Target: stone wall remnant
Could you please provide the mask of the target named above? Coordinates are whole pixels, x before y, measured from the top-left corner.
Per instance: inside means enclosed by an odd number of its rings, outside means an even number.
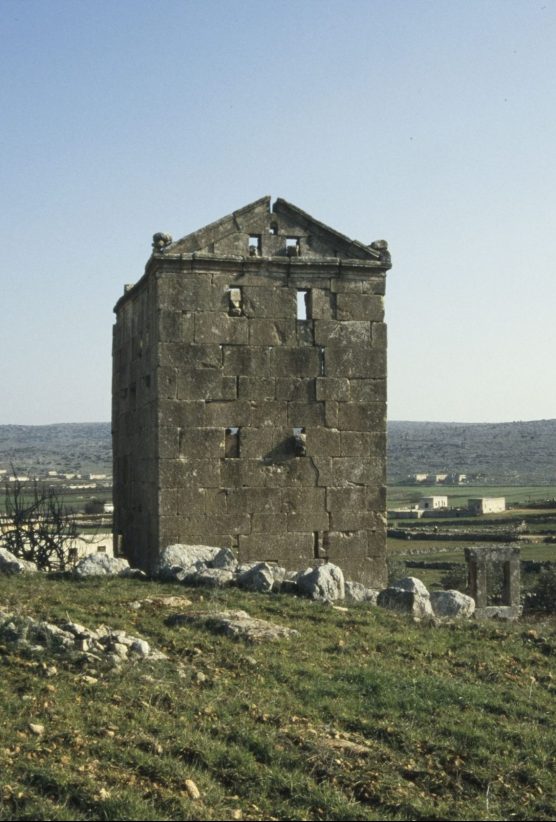
[[[383,307],[386,272],[392,265],[385,240],[365,245],[329,228],[287,201],[265,197],[179,240],[157,233],[144,275],[117,301],[113,348],[113,422],[115,545],[133,564],[153,573],[164,548],[177,543],[208,544],[231,549],[240,563],[262,561],[292,569],[327,562],[340,563],[349,577],[377,589],[385,584],[386,339]]]

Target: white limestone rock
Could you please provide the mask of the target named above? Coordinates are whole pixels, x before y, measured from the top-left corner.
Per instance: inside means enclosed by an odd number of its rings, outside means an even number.
[[[418,591],[399,587],[390,587],[378,593],[377,602],[377,606],[402,613],[408,614],[417,619],[430,618],[434,616],[429,595],[425,587],[426,595]]]
[[[374,589],[368,588],[361,583],[352,581],[345,581],[345,600],[348,602],[368,602],[369,604],[376,605],[377,598],[379,593],[379,589]]]
[[[472,616],[475,610],[475,602],[473,598],[456,590],[448,590],[446,591],[437,591],[431,592],[430,596],[432,608],[435,615],[440,618],[468,618]]]
[[[343,572],[339,567],[331,563],[326,563],[313,568],[309,568],[298,576],[297,581],[298,589],[300,593],[318,601],[330,602],[338,600],[343,600],[345,597],[345,588]]]
[[[294,629],[250,616],[247,612],[240,610],[226,610],[222,611],[196,611],[172,616],[166,623],[175,626],[186,624],[195,624],[200,625],[216,633],[221,633],[235,639],[243,639],[251,643],[275,641],[299,636],[299,632]]]
[[[0,548],[0,573],[11,574],[34,573],[38,571],[36,564],[32,562],[18,558],[5,548]]]
[[[74,573],[76,577],[80,578],[104,576],[121,576],[129,573],[130,567],[128,561],[122,558],[112,557],[102,553],[98,553],[88,555],[79,560],[74,569]]]
[[[207,568],[223,569],[232,571],[237,567],[237,562],[233,553],[230,549],[203,545],[174,544],[163,549],[160,556],[158,574],[161,579],[177,579],[181,581],[187,581],[187,576],[200,574]]]
[[[282,583],[285,577],[285,569],[279,566],[264,562],[260,562],[248,567],[240,566],[243,570],[238,569],[237,582],[239,587],[256,592],[269,592],[279,590]]]

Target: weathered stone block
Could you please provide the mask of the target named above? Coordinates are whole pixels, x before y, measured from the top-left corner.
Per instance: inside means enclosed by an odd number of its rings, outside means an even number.
[[[341,293],[337,295],[336,310],[336,318],[343,321],[356,320],[367,320],[375,322],[382,322],[384,317],[384,306],[382,296],[347,293]]]
[[[351,431],[384,432],[386,427],[386,411],[384,403],[340,403],[338,411],[338,427],[344,430]]]
[[[387,325],[382,322],[373,322],[371,325],[371,336],[373,348],[382,348],[386,349],[387,345]]]
[[[260,561],[273,562],[293,569],[302,567],[314,559],[314,544],[313,535],[296,532],[276,534],[271,541],[266,539],[264,534],[239,535],[239,562]]]
[[[287,532],[302,532],[306,533],[309,531],[314,532],[319,531],[323,532],[328,530],[329,526],[329,514],[325,511],[310,511],[299,514],[287,514]]]
[[[281,493],[281,510],[286,513],[291,514],[298,514],[320,512],[325,511],[325,490],[322,488],[310,488],[299,487],[295,488],[284,488]],[[316,530],[307,528],[306,530]]]
[[[365,510],[344,510],[340,508],[335,508],[330,514],[330,530],[335,531],[346,532],[357,531],[372,532],[379,535],[384,539],[386,534],[386,521],[384,515],[381,513]],[[365,552],[369,553],[368,544]]]
[[[158,454],[160,459],[176,459],[179,455],[179,429],[173,426],[167,426],[161,425],[158,429]]]
[[[270,513],[274,514],[281,512],[281,502],[280,491],[272,488],[259,487],[247,488],[236,488],[228,490],[228,511],[231,513]]]
[[[193,312],[177,311],[166,309],[159,309],[158,328],[159,338],[161,342],[192,342],[194,339],[194,316]]]
[[[271,351],[270,366],[270,373],[277,377],[294,377],[299,378],[319,376],[321,367],[320,360],[320,355],[318,349],[312,348],[303,348],[299,349],[289,348],[276,348]]]
[[[172,489],[172,493],[176,495],[176,503],[177,509],[176,513],[189,516],[193,515],[204,514],[206,507],[206,490],[197,486],[187,488],[182,487],[177,489]],[[160,496],[164,496],[169,493],[169,489],[163,489]]]
[[[224,443],[225,429],[221,427],[217,428],[201,428],[183,429],[180,431],[179,444],[179,456],[186,458],[202,459],[207,457],[214,458],[220,458],[224,456]]]
[[[265,319],[253,318],[248,320],[249,328],[249,345],[262,346],[295,345],[297,342],[297,331],[295,318],[280,319],[264,318]]]
[[[246,318],[230,316],[223,312],[198,313],[195,318],[195,342],[202,344],[221,344],[244,345],[249,344],[249,326]]]
[[[209,460],[189,459],[175,459],[160,459],[159,464],[159,483],[160,487],[182,488],[187,487],[220,487],[220,461],[216,459]]]
[[[304,403],[315,401],[315,378],[299,379],[292,377],[281,377],[276,379],[276,399]]]
[[[314,326],[315,342],[317,345],[349,347],[366,347],[370,346],[371,340],[371,325],[369,321],[347,321],[325,320],[316,320]]]
[[[173,400],[164,400],[160,399],[158,403],[158,423],[180,428],[201,427],[204,425],[204,415],[205,403],[201,401],[192,402]]]
[[[278,534],[285,535],[287,528],[287,514],[273,514],[255,513],[252,515],[251,528],[251,533],[266,534]]]
[[[307,455],[310,457],[316,455],[320,458],[324,457],[341,456],[341,444],[340,433],[338,430],[318,427],[309,427],[306,432],[306,441]]]
[[[267,427],[285,427],[288,423],[287,414],[288,404],[284,401],[258,401],[251,404],[251,425],[258,428]]]
[[[241,480],[240,484],[255,487],[269,487],[312,486],[316,485],[317,472],[311,460],[304,458],[294,458],[283,462],[273,463],[267,463],[250,460],[241,460],[240,476]]]
[[[318,472],[318,484],[324,487],[363,486],[376,483],[383,484],[385,477],[385,470],[381,461],[368,458],[340,457],[311,457]]]
[[[250,318],[295,319],[297,312],[297,294],[295,289],[280,286],[271,288],[244,286],[243,291],[243,306],[245,316]]]
[[[237,393],[237,380],[233,377],[223,376],[220,370],[214,369],[208,369],[198,370],[193,369],[189,370],[180,370],[177,379],[177,393],[178,399],[183,401],[200,400],[207,400],[211,401],[222,400],[227,401],[236,399]]]
[[[184,516],[180,517],[180,534],[183,529],[188,535],[196,535],[200,537],[205,533],[234,535],[241,534],[248,534],[250,531],[250,518],[248,514],[199,514],[192,516]]]
[[[207,426],[212,426],[225,428],[246,426],[250,425],[251,419],[251,405],[246,401],[226,402],[212,401],[206,403],[205,412],[205,421]]]
[[[296,344],[301,347],[314,346],[314,326],[312,320],[297,320],[296,325]]]
[[[320,401],[325,400],[343,401],[345,402],[350,400],[350,380],[343,378],[316,377],[316,399]]]
[[[289,402],[287,405],[288,425],[295,427],[317,426],[324,425],[325,421],[324,407],[324,403],[305,403]]]
[[[251,349],[247,347],[224,346],[223,351],[223,370],[225,375],[242,375],[259,377],[263,376],[267,377],[271,375],[270,366],[270,349],[265,347]]]
[[[330,347],[326,349],[324,358],[325,366],[325,376],[330,377],[365,378],[384,378],[386,373],[386,358],[384,350],[365,347],[341,347]]]
[[[328,289],[318,288],[311,288],[310,293],[310,315],[312,319],[323,319],[328,320],[334,317],[333,295]]]
[[[158,394],[161,400],[169,399],[171,400],[177,398],[177,372],[175,368],[171,367],[159,366],[156,371],[156,386]]]
[[[240,432],[240,453],[242,459],[247,459],[258,460],[274,449],[276,432],[272,427],[262,428],[247,427]]]
[[[353,379],[349,381],[350,391],[350,401],[356,403],[361,403],[386,402],[386,379]]]
[[[238,379],[238,398],[241,400],[250,400],[254,401],[267,400],[275,400],[275,381],[273,378],[240,376]]]

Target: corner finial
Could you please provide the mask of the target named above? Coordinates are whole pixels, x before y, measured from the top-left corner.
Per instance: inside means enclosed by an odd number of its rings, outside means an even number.
[[[154,252],[160,252],[164,250],[168,245],[172,243],[172,237],[170,234],[159,232],[153,235],[152,245]]]

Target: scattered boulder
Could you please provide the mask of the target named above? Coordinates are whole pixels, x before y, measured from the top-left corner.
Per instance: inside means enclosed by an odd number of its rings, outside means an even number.
[[[240,610],[226,610],[218,612],[197,611],[172,616],[167,620],[167,624],[172,625],[190,624],[203,626],[216,633],[222,633],[232,638],[241,638],[253,643],[258,642],[272,641],[299,636],[299,632],[293,629],[263,620],[251,617],[247,612]]]
[[[341,569],[337,566],[331,563],[326,563],[313,568],[309,568],[304,572],[298,576],[297,581],[299,592],[315,600],[327,602],[344,599],[345,595],[344,577]]]
[[[235,577],[233,572],[225,568],[217,568],[205,567],[204,569],[190,576],[187,580],[195,584],[213,588],[219,588],[233,585],[235,581]]]
[[[88,555],[79,560],[74,569],[74,573],[76,577],[80,578],[104,576],[134,576],[137,569],[131,569],[127,560],[121,558],[113,557],[103,553],[97,553]]]
[[[417,619],[430,618],[434,616],[431,604],[429,592],[421,581],[413,577],[407,577],[397,581],[391,586],[379,593],[377,599],[377,605],[387,609],[409,614]]]
[[[246,566],[239,566],[237,573],[237,584],[244,589],[256,592],[269,592],[279,590],[285,578],[286,573],[284,568],[264,562],[261,562]]]
[[[350,581],[345,581],[345,600],[348,602],[368,602],[373,605],[376,605],[379,590],[368,588],[361,583]]]
[[[237,561],[231,549],[202,545],[174,544],[163,549],[160,556],[158,570],[158,576],[162,579],[187,582],[194,577],[208,568],[212,568],[233,571],[237,566]]]
[[[5,548],[0,548],[0,572],[8,574],[37,573],[38,569],[35,563],[17,557]]]
[[[475,610],[475,602],[473,598],[456,590],[448,590],[446,591],[437,591],[431,592],[430,597],[432,608],[435,615],[440,618],[467,618],[471,617]]]

